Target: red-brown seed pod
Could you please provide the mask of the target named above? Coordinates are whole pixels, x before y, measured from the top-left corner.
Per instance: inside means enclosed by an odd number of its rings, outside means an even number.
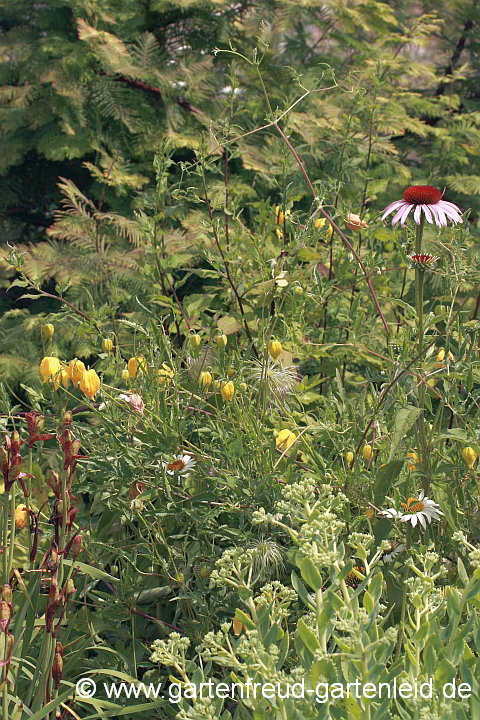
[[[8,584],[4,584],[1,593],[1,599],[6,602],[10,604],[12,601],[12,587]]]
[[[63,676],[63,656],[59,653],[55,653],[55,654],[52,666],[52,677],[55,683],[55,686],[57,689]]]
[[[78,555],[82,552],[83,548],[83,542],[84,540],[83,535],[79,534],[74,539],[72,543],[71,550],[72,559],[75,560]]]
[[[0,603],[0,630],[3,632],[7,632],[8,627],[11,617],[12,612],[10,604],[3,599]]]

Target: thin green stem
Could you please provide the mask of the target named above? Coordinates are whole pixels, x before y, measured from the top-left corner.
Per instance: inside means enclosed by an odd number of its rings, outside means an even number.
[[[417,421],[417,431],[418,445],[420,452],[420,465],[423,478],[424,491],[428,493],[429,479],[428,445],[427,441],[425,427],[425,379],[422,371],[420,369],[420,382],[418,386],[417,398],[418,406],[421,412]],[[423,313],[424,291],[424,269],[417,265],[415,271],[415,290],[416,306],[417,328],[417,353],[421,364],[423,363],[424,349],[424,330]],[[425,217],[422,212],[420,219],[420,223],[417,225],[415,249],[416,254],[421,254]]]

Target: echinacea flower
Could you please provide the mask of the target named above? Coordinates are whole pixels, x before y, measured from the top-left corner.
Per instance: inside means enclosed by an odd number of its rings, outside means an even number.
[[[396,212],[392,220],[392,226],[399,222],[403,226],[411,210],[414,209],[413,217],[416,224],[420,224],[422,211],[426,219],[431,225],[433,221],[439,226],[446,226],[448,219],[454,223],[463,222],[460,208],[454,204],[446,201],[442,199],[444,193],[437,188],[427,185],[421,185],[417,186],[411,186],[404,191],[404,199],[395,201],[391,203],[386,207],[382,216],[382,220],[395,211]]]
[[[345,583],[346,585],[355,589],[359,586],[365,577],[365,571],[364,567],[360,566],[356,566],[350,571],[349,571],[345,577]],[[359,575],[364,577],[360,579]]]
[[[417,267],[424,270],[433,265],[440,257],[424,253],[420,254],[414,254],[408,257],[413,266]]]
[[[426,519],[430,524],[432,520],[438,520],[443,513],[439,509],[439,504],[424,496],[423,490],[417,498],[409,498],[406,503],[401,503],[405,512],[399,512],[394,508],[390,508],[379,513],[382,516],[394,520],[400,520],[400,522],[411,522],[412,527],[416,527],[419,521],[424,529],[426,528]]]
[[[187,454],[181,455],[176,455],[173,461],[169,463],[162,463],[168,475],[173,475],[176,473],[183,475],[187,474],[196,464],[196,462],[191,456]]]

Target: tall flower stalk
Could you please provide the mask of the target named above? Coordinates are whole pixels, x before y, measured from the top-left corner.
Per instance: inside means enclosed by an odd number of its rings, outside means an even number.
[[[438,259],[434,256],[422,253],[422,243],[425,220],[438,226],[446,226],[449,219],[453,223],[462,222],[461,211],[455,204],[443,200],[443,192],[432,186],[411,186],[405,190],[403,200],[394,201],[385,208],[382,219],[395,212],[391,225],[399,223],[403,226],[412,210],[416,228],[415,254],[410,259],[415,268],[415,296],[417,327],[417,347],[419,359],[423,362],[424,344],[424,328],[423,315],[424,293],[424,278],[426,269]],[[425,406],[425,385],[422,365],[417,393],[417,401],[420,412],[416,425],[417,441],[420,452],[420,468],[423,478],[423,485],[426,493],[429,488],[429,456],[424,414]]]
[[[418,406],[421,412],[418,419],[416,428],[417,432],[418,446],[420,450],[420,465],[426,491],[428,490],[429,480],[428,442],[427,441],[425,423],[425,386],[423,370],[424,330],[423,314],[424,292],[424,281],[425,269],[422,264],[415,263],[415,288],[416,308],[417,330],[417,347],[422,369],[417,391],[417,396]],[[416,241],[415,248],[417,256],[421,256],[421,252],[425,218],[424,214],[421,214],[420,221],[417,225],[416,230]]]

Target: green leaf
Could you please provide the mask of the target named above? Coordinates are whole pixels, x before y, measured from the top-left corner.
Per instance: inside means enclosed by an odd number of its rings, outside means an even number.
[[[401,471],[404,463],[404,460],[395,460],[384,465],[379,468],[376,474],[374,489],[374,502],[378,507],[383,503],[385,496],[388,492],[393,481],[397,478]]]
[[[297,631],[301,639],[310,652],[313,653],[320,648],[319,642],[316,636],[312,630],[307,626],[302,617],[297,624]]]
[[[292,585],[294,589],[297,593],[300,598],[309,609],[314,609],[315,605],[311,598],[310,598],[307,590],[305,586],[301,580],[293,570],[291,574],[291,579]]]
[[[395,424],[391,447],[388,460],[390,461],[394,455],[400,443],[414,424],[421,413],[422,412],[420,408],[413,406],[408,406],[398,411],[395,418]]]
[[[115,583],[119,582],[119,578],[110,575],[104,571],[79,561],[75,560],[74,563],[76,569],[81,572],[95,579],[104,580]],[[73,561],[69,559],[63,560],[63,564],[69,567],[73,564]]]
[[[297,563],[301,573],[302,577],[307,584],[315,591],[322,589],[323,582],[322,578],[320,574],[314,565],[310,558],[303,558]]]

